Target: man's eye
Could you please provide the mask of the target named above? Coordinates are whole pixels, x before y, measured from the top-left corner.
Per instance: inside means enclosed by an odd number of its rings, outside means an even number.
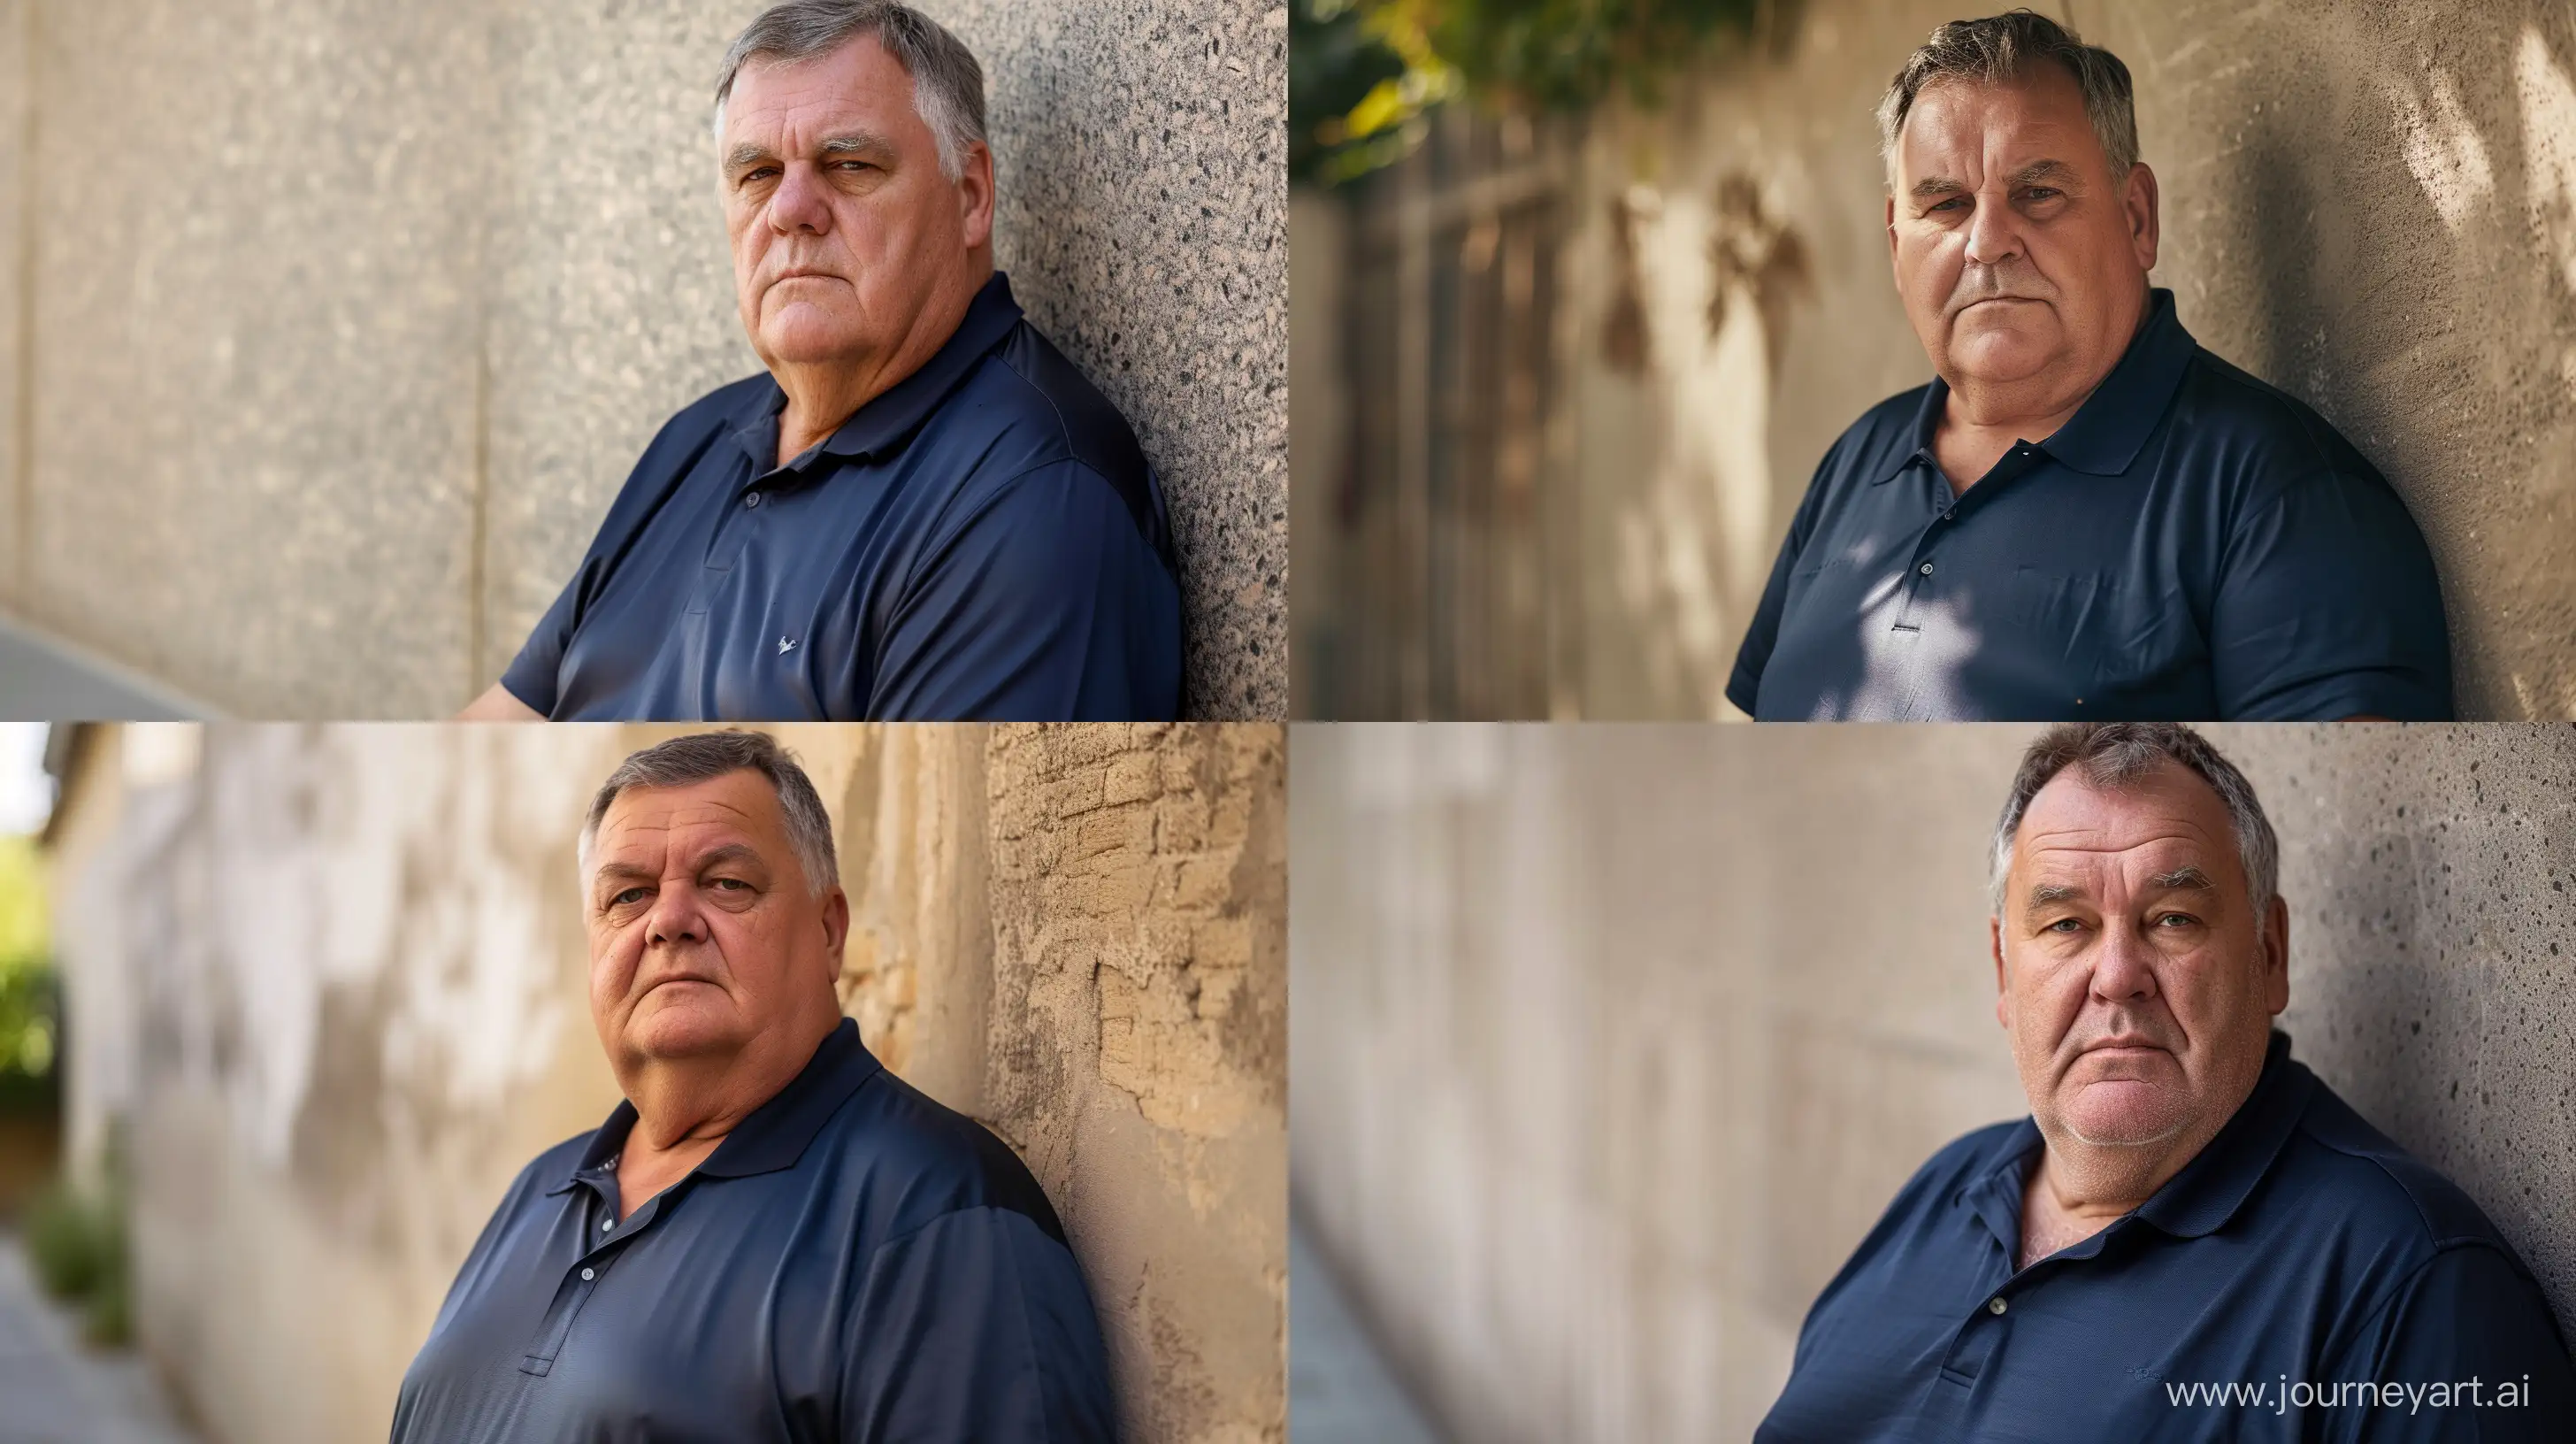
[[[744,173],[740,178],[740,183],[747,184],[775,177],[779,172],[773,167],[758,167]]]
[[[748,890],[749,884],[740,879],[732,878],[717,878],[710,881],[709,886],[721,890]]]
[[[1933,213],[1955,210],[1968,204],[1964,198],[1953,197],[1937,203],[1928,209]]]
[[[2072,918],[2061,918],[2047,925],[2042,931],[2051,932],[2067,933],[2080,930],[2082,925],[2079,920]]]
[[[625,889],[613,895],[609,901],[611,906],[625,906],[641,900],[648,894],[648,889],[639,886]]]
[[[2156,925],[2160,927],[2187,927],[2196,924],[2197,919],[2190,915],[2177,912],[2168,912],[2157,917]]]
[[[2047,200],[2059,197],[2063,193],[2054,188],[2044,187],[2033,187],[2025,192],[2026,199],[2035,200]]]

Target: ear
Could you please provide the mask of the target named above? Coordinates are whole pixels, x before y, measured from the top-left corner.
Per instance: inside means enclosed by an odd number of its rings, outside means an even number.
[[[2266,1006],[2270,1014],[2277,1016],[2286,1009],[2289,1000],[2288,955],[2289,915],[2285,900],[2277,896],[2272,899],[2262,922],[2258,953]]]
[[[825,933],[826,951],[836,983],[841,968],[850,918],[850,906],[845,891],[836,884],[831,889],[822,907],[822,921]]]
[[[2159,201],[2157,181],[2150,167],[2142,162],[2134,166],[2123,188],[2123,205],[2132,234],[2133,249],[2142,272],[2152,272],[2157,260],[2160,237]]]
[[[2000,916],[1989,918],[1990,949],[1995,969],[1997,992],[1995,1011],[1998,1022],[2008,1032],[2012,1029],[2011,999],[2008,984],[2007,967],[2001,942]]]
[[[1892,268],[1896,265],[1898,240],[1894,225],[1895,217],[1895,200],[1892,191],[1884,198],[1883,213],[1883,225],[1888,245],[1888,250]]]
[[[960,205],[964,240],[968,250],[979,250],[990,244],[996,196],[992,157],[988,147],[980,142],[970,147],[955,185]]]

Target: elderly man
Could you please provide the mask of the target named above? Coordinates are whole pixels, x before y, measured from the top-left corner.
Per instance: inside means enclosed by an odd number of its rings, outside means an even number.
[[[2175,724],[2060,724],[2028,749],[1997,828],[1991,940],[2003,1023],[2033,1112],[2029,1118],[1976,1131],[1946,1147],[1914,1176],[1809,1312],[1788,1384],[1756,1437],[1763,1444],[1856,1444],[1959,1440],[2536,1441],[2576,1439],[2576,1374],[2538,1283],[2468,1195],[2376,1131],[2298,1061],[2270,1021],[2288,1005],[2289,908],[2275,890],[2278,844],[2251,786],[2206,740]]]
[[[2453,707],[2443,603],[2425,543],[2399,498],[2368,461],[2306,405],[2204,351],[2182,327],[2171,291],[2148,286],[2159,243],[2158,182],[2139,154],[2127,68],[2046,18],[2022,11],[1940,26],[1897,76],[1878,111],[1888,177],[1886,225],[1897,291],[1937,378],[1872,408],[1827,451],[1794,517],[1726,688],[1730,701],[1761,719],[1972,720],[2445,718]]]
[[[1114,1432],[1102,1342],[1083,1279],[1047,1199],[1023,1164],[991,1134],[885,1072],[841,1015],[834,988],[849,918],[824,809],[804,771],[767,736],[723,732],[678,738],[627,758],[596,795],[580,845],[594,1022],[625,1100],[599,1129],[549,1149],[520,1173],[469,1255],[401,1387],[395,1441],[1107,1441]]]
[[[729,48],[715,95],[720,177],[742,325],[768,373],[722,387],[678,413],[646,450],[582,562],[504,675],[464,716],[574,719],[1172,719],[1180,708],[1180,606],[1168,521],[1156,480],[1124,418],[1026,321],[992,260],[994,185],[979,64],[958,40],[914,10],[888,0],[792,0],[759,16]]]

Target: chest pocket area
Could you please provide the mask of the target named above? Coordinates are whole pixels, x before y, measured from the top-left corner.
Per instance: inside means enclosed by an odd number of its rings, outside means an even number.
[[[2025,566],[2010,573],[1998,601],[1998,621],[2018,646],[2035,655],[2053,657],[2070,681],[2105,685],[2138,681],[2167,673],[2187,646],[2182,645],[2191,630],[2188,617],[2174,614],[2149,588],[2119,574],[2106,572],[2059,573]]]

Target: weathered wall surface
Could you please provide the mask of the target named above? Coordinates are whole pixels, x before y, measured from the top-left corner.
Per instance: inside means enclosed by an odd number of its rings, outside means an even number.
[[[2028,728],[1346,728],[1298,730],[1292,839],[1293,1189],[1299,1214],[1452,1437],[1483,1440],[1744,1439],[1777,1395],[1807,1306],[1915,1167],[1964,1130],[2028,1112],[1993,1007],[1984,900],[1986,838]],[[2576,728],[2211,728],[2255,783],[2284,840],[2283,889],[2293,911],[2291,1032],[2299,1054],[2366,1116],[2468,1189],[2545,1280],[2563,1323],[2576,1327],[2576,1007]]]
[[[61,948],[74,1022],[71,1128],[75,1158],[89,1172],[122,1129],[142,1341],[219,1441],[337,1441],[383,1435],[401,1375],[482,1221],[527,1157],[601,1120],[617,1099],[589,1023],[572,842],[590,791],[625,753],[679,728],[224,727],[93,731],[55,832]],[[1131,1437],[1208,1444],[1284,1439],[1285,1208],[1284,735],[1279,728],[783,728],[833,812],[853,921],[841,991],[870,1048],[919,1087],[983,1121],[1024,1156],[1062,1214],[1099,1308]]]
[[[98,6],[15,0],[0,9],[0,109],[15,117],[0,145],[0,246],[4,368],[25,368],[10,414],[0,606],[227,711],[254,717],[444,716],[491,682],[560,588],[643,445],[676,408],[759,366],[739,334],[705,128],[713,66],[759,0],[403,5],[371,0],[251,0]],[[1285,452],[1284,10],[1260,0],[1197,0],[1185,7],[931,3],[985,61],[1002,193],[997,256],[1033,317],[1127,413],[1168,485],[1184,565],[1192,706],[1200,716],[1285,715]]]
[[[2132,70],[2144,157],[2160,177],[2164,243],[2153,283],[2175,290],[2182,322],[2210,349],[2312,403],[2390,477],[2428,536],[2444,583],[2463,717],[2576,717],[2576,273],[2576,14],[2561,0],[2505,0],[2465,7],[2414,0],[2073,0],[2041,7],[2122,56]],[[1869,406],[1932,376],[1890,280],[1873,108],[1890,76],[1937,22],[1981,11],[1945,0],[1813,0],[1771,8],[1758,41],[1671,84],[1660,110],[1615,104],[1564,130],[1558,184],[1571,226],[1561,262],[1563,419],[1575,438],[1544,483],[1566,499],[1573,544],[1550,556],[1576,647],[1564,683],[1584,716],[1685,718],[1724,714],[1721,690],[1788,521],[1826,447]]]

